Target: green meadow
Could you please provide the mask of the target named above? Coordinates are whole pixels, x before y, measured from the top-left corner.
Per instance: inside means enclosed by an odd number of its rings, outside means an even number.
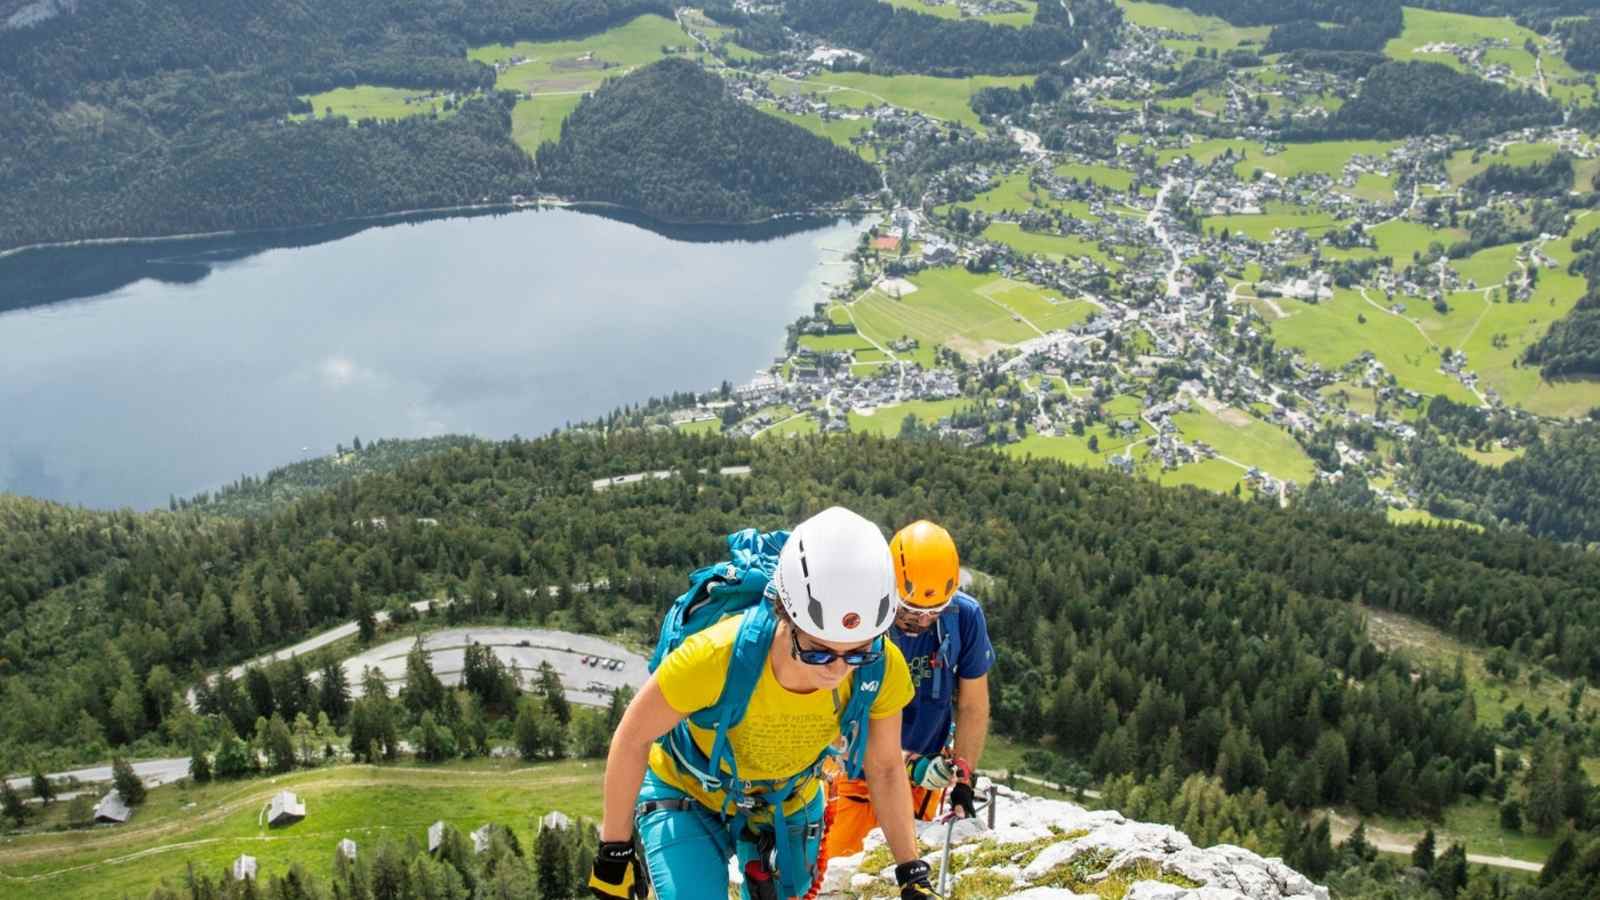
[[[1005,244],[1024,254],[1037,254],[1056,261],[1085,257],[1094,259],[1113,271],[1122,270],[1123,266],[1112,259],[1094,243],[1077,236],[1068,236],[1026,231],[1015,223],[994,222],[987,226],[983,234],[986,239]]]
[[[1054,172],[1063,178],[1072,178],[1082,182],[1090,182],[1120,192],[1125,192],[1131,188],[1135,175],[1130,171],[1097,164],[1069,163],[1056,166]]]
[[[807,83],[834,85],[849,90],[827,95],[830,102],[844,101],[853,105],[870,105],[881,103],[920,112],[938,119],[960,122],[976,129],[980,128],[977,115],[971,108],[970,99],[980,89],[993,86],[1017,87],[1032,80],[1025,76],[975,76],[964,78],[943,78],[919,75],[880,75],[855,72],[823,72]],[[858,104],[836,95],[854,93]]]
[[[1483,39],[1505,39],[1516,54],[1527,56],[1522,46],[1527,39],[1537,39],[1535,33],[1517,25],[1508,18],[1495,18],[1449,13],[1406,7],[1404,11],[1404,28],[1401,34],[1388,42],[1384,49],[1386,54],[1397,59],[1441,62],[1459,70],[1464,69],[1452,54],[1418,52],[1419,48],[1435,43],[1448,43],[1467,46]],[[1528,71],[1533,68],[1529,60]]]
[[[13,837],[0,848],[0,883],[25,895],[113,900],[130,896],[143,897],[164,880],[178,885],[188,864],[207,874],[220,873],[243,852],[258,858],[259,879],[285,875],[293,862],[319,877],[331,874],[337,841],[350,836],[365,853],[384,840],[425,840],[427,826],[440,819],[467,833],[490,821],[511,827],[524,847],[530,847],[537,818],[551,811],[599,819],[602,767],[598,761],[529,766],[513,760],[477,760],[440,765],[342,766],[309,770],[272,778],[194,786],[183,783],[155,788],[127,825]],[[293,790],[307,803],[307,819],[283,828],[269,829],[257,821],[270,796],[283,789]]]
[[[690,48],[696,45],[674,21],[655,15],[642,15],[623,25],[580,39],[539,42],[521,41],[511,45],[493,44],[468,50],[468,58],[492,65],[519,56],[528,61],[501,70],[496,82],[497,89],[534,93],[556,93],[591,90],[606,78],[623,74],[630,69],[663,58],[662,47]]]
[[[919,13],[947,19],[957,19],[966,18],[956,2],[947,2],[936,4],[928,4],[918,0],[883,0],[890,5]],[[990,13],[972,17],[976,20],[1015,27],[1025,27],[1032,24],[1037,7],[1035,0],[1017,0],[1022,5],[1028,8],[1024,12],[1004,13]]]
[[[984,358],[1002,347],[1038,336],[1039,332],[1023,323],[1019,309],[1060,316],[1063,320],[1077,314],[1076,307],[1068,306],[1060,310],[1040,306],[1029,297],[1042,297],[1036,287],[990,275],[973,274],[962,268],[942,268],[923,271],[909,279],[919,290],[895,299],[876,289],[867,291],[851,304],[850,311],[860,331],[884,346],[904,335],[919,341],[919,350],[902,356],[928,366],[932,365],[934,349],[940,343],[971,358]]]
[[[530,153],[535,152],[541,143],[559,141],[563,122],[577,106],[583,97],[580,93],[539,95],[519,100],[513,108],[512,117],[512,136],[516,143]]]
[[[876,160],[876,151],[867,145],[857,146],[852,139],[873,128],[873,120],[865,117],[846,119],[836,117],[825,120],[815,115],[799,115],[772,108],[763,108],[764,112],[799,126],[817,135],[828,139],[841,147],[857,153],[870,160]]]
[[[1368,350],[1406,388],[1428,395],[1443,394],[1459,402],[1477,404],[1477,399],[1459,382],[1439,370],[1440,353],[1417,323],[1367,303],[1358,292],[1340,289],[1332,299],[1313,304],[1296,301],[1279,301],[1289,314],[1285,318],[1269,320],[1270,328],[1280,345],[1300,349],[1307,359],[1331,370],[1340,368]],[[1380,306],[1386,306],[1382,297],[1372,298]],[[1477,370],[1477,358],[1473,358],[1473,369]]]
[[[1302,485],[1308,484],[1315,476],[1316,466],[1290,435],[1281,429],[1238,410],[1228,409],[1217,415],[1200,408],[1171,417],[1186,441],[1206,443],[1218,453],[1247,466],[1255,466],[1280,479],[1293,480]],[[1236,474],[1244,474],[1234,467]]]
[[[1319,212],[1304,212],[1292,207],[1275,207],[1262,214],[1244,215],[1209,216],[1204,218],[1203,225],[1208,231],[1214,229],[1219,232],[1225,228],[1236,234],[1242,233],[1258,241],[1267,242],[1272,241],[1275,230],[1303,230],[1314,239],[1319,237],[1322,232],[1338,227],[1341,223],[1330,215]]]
[[[1446,171],[1452,183],[1459,186],[1494,164],[1525,166],[1545,162],[1556,155],[1558,147],[1548,144],[1512,144],[1497,152],[1480,152],[1469,149],[1456,151],[1446,163]]]
[[[1121,5],[1128,21],[1141,26],[1165,29],[1198,39],[1165,39],[1163,44],[1192,56],[1194,49],[1202,46],[1223,51],[1234,49],[1244,44],[1264,45],[1270,31],[1268,27],[1237,27],[1217,17],[1200,15],[1183,9],[1162,4],[1122,0]]]
[[[1210,459],[1184,465],[1175,469],[1156,468],[1148,473],[1151,478],[1161,484],[1170,486],[1189,485],[1218,493],[1228,493],[1243,480],[1247,471],[1221,459]]]
[[[953,414],[956,410],[974,404],[970,398],[954,398],[945,400],[913,401],[877,408],[869,416],[853,411],[848,413],[850,431],[889,436],[897,435],[907,415],[915,415],[919,421],[930,425]]]
[[[445,97],[425,90],[359,85],[352,87],[340,88],[306,97],[313,109],[312,116],[321,117],[328,114],[346,117],[353,123],[365,119],[392,120],[426,114],[450,115],[453,111],[445,111]]]

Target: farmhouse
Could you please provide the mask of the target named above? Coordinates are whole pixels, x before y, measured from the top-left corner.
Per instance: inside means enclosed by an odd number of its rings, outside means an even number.
[[[306,816],[305,804],[292,792],[286,790],[280,792],[273,797],[269,804],[267,815],[268,824],[272,827],[280,827],[292,824],[301,820]]]
[[[94,810],[95,821],[104,823],[119,824],[125,823],[131,816],[131,810],[121,797],[118,791],[113,789],[104,796],[96,806]]]

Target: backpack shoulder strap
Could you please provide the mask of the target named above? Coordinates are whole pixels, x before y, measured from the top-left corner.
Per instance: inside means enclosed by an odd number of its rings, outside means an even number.
[[[960,599],[963,595],[958,591],[949,607],[940,615],[936,625],[936,635],[938,642],[937,656],[938,666],[933,675],[933,700],[953,699],[957,682],[959,663],[961,652]]]
[[[861,778],[864,765],[871,709],[879,695],[886,672],[886,656],[880,656],[878,660],[857,670],[853,675],[851,694],[840,716],[840,731],[845,740],[845,748],[841,762],[849,778]],[[880,637],[876,646],[882,649],[886,638]]]
[[[664,745],[683,769],[695,776],[707,791],[727,790],[728,802],[735,802],[739,793],[737,784],[724,784],[738,781],[737,765],[729,740],[729,731],[741,721],[764,669],[776,626],[776,618],[766,604],[758,604],[742,613],[720,696],[712,706],[693,713],[664,737]],[[701,753],[688,730],[689,721],[701,728],[714,731],[710,753]]]

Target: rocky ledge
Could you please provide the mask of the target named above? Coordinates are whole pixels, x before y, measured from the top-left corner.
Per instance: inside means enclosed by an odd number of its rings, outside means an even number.
[[[950,900],[985,900],[1011,897],[1032,900],[1244,900],[1329,899],[1329,892],[1275,858],[1267,858],[1235,845],[1196,848],[1185,834],[1169,826],[1132,821],[1113,811],[1089,811],[1070,803],[1034,797],[998,785],[994,829],[987,828],[985,811],[976,819],[923,825],[920,838],[938,881],[948,834],[950,867],[942,893]],[[879,832],[873,831],[862,854],[831,860],[821,892],[823,898],[896,896],[892,862]]]

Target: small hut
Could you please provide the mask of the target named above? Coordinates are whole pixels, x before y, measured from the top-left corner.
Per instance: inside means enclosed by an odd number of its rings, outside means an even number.
[[[563,830],[567,830],[572,827],[572,823],[571,819],[559,811],[553,811],[544,816],[540,821],[540,830],[548,829]]]
[[[434,822],[428,829],[427,836],[428,838],[427,845],[429,853],[436,853],[442,843],[446,825],[442,820]]]
[[[235,881],[254,880],[257,874],[257,861],[255,857],[243,854],[232,863],[231,874]]]
[[[341,840],[337,846],[337,852],[339,856],[352,862],[356,861],[357,853],[357,843],[351,839],[347,838]]]
[[[267,814],[268,825],[272,827],[282,827],[302,820],[306,815],[306,808],[304,803],[292,792],[285,790],[275,795],[270,802]]]
[[[486,824],[472,832],[471,837],[475,854],[482,854],[490,848],[492,842],[493,826],[490,824]]]
[[[94,809],[95,822],[118,824],[125,823],[131,816],[131,810],[121,797],[117,789],[111,789],[99,802]]]

